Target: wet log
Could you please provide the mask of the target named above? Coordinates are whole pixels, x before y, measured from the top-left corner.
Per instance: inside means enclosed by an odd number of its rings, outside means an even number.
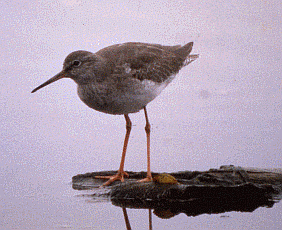
[[[282,169],[268,169],[250,168],[236,167],[232,165],[227,166],[222,166],[218,169],[211,169],[207,171],[184,171],[172,173],[168,174],[172,176],[181,184],[184,185],[221,185],[225,186],[238,185],[245,183],[253,183],[259,185],[264,185],[268,184],[276,186],[279,188],[282,184]],[[113,175],[117,173],[117,171],[102,171],[100,172],[94,172],[83,174],[78,174],[72,178],[72,185],[74,189],[79,190],[83,190],[95,188],[100,187],[106,180],[94,178],[97,176],[106,176]],[[130,175],[126,182],[135,182],[146,177],[146,172],[126,172]],[[116,181],[109,187],[112,187],[119,184],[124,185],[120,181]],[[152,174],[154,178],[161,173],[153,173]],[[141,188],[143,183],[139,183]]]
[[[97,193],[93,194],[93,197],[98,194],[96,198],[100,196],[108,196],[114,205],[133,208],[147,208],[154,209],[160,217],[165,218],[163,213],[169,213],[172,215],[183,212],[189,215],[198,215],[204,213],[216,213],[228,211],[252,211],[259,207],[264,206],[271,207],[282,198],[282,169],[264,169],[236,167],[232,166],[222,166],[218,169],[211,169],[207,171],[185,171],[167,174],[153,173],[154,182],[140,183],[136,181],[146,176],[146,172],[129,172],[129,178],[123,183],[119,182],[115,182],[110,186],[105,194]],[[105,181],[94,177],[100,175],[114,175],[116,171],[108,172],[96,172],[79,175],[73,177],[73,189],[97,189]]]

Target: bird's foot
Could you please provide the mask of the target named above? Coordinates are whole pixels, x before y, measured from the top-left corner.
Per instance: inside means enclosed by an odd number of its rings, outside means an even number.
[[[129,177],[129,174],[124,171],[118,171],[118,173],[112,176],[95,176],[95,178],[100,179],[107,179],[109,180],[104,183],[103,184],[101,187],[107,186],[111,184],[115,181],[120,180],[122,182],[124,182],[124,177]]]
[[[149,182],[153,181],[153,180],[152,176],[148,176],[145,178],[137,181],[140,182]]]

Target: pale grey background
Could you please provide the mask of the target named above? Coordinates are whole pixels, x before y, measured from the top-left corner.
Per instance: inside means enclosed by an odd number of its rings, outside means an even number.
[[[149,104],[147,108],[152,126],[152,171],[204,170],[226,164],[231,164],[248,167],[281,168],[282,162],[281,153],[282,147],[281,136],[282,84],[281,37],[282,33],[281,6],[280,1],[215,1],[81,1],[77,0],[45,1],[0,1],[1,40],[0,53],[1,93],[0,102],[1,134],[1,181],[5,199],[4,219],[7,223],[16,216],[21,216],[16,210],[31,207],[30,203],[21,206],[12,198],[25,194],[36,199],[40,203],[42,191],[50,183],[70,182],[73,175],[98,170],[116,170],[119,165],[125,129],[124,117],[104,114],[90,109],[80,101],[76,93],[76,84],[68,79],[61,80],[33,94],[31,90],[60,71],[65,57],[70,52],[80,49],[95,52],[106,46],[129,41],[135,41],[175,45],[194,41],[193,53],[200,53],[200,58],[181,71],[177,77],[159,97]],[[134,125],[125,164],[125,170],[146,170],[144,116],[142,112],[130,116]],[[41,217],[35,220],[26,214],[24,223],[33,222],[37,227],[46,217],[42,213]],[[23,221],[13,225],[23,227]],[[42,211],[42,207],[38,205],[38,212]],[[23,213],[30,213],[32,209]]]

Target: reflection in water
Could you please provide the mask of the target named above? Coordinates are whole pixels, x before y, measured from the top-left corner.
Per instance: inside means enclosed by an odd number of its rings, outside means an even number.
[[[130,220],[127,214],[126,207],[133,209],[139,209],[141,208],[150,210],[148,215],[149,223],[149,230],[153,230],[152,217],[152,208],[154,215],[162,219],[168,219],[173,217],[181,213],[184,213],[188,216],[195,216],[203,214],[216,214],[233,211],[248,212],[252,212],[256,209],[260,207],[264,207],[271,208],[277,200],[276,201],[267,199],[263,200],[259,198],[258,201],[256,198],[252,199],[245,199],[245,198],[236,201],[231,198],[231,200],[221,199],[207,199],[195,200],[179,202],[157,202],[147,201],[138,202],[130,200],[111,200],[114,205],[122,207],[123,212],[126,226],[126,230],[131,230]]]
[[[216,214],[233,211],[248,212],[252,212],[260,207],[264,207],[271,208],[275,203],[275,201],[267,199],[255,199],[257,198],[249,199],[242,198],[237,200],[231,199],[228,200],[226,199],[203,198],[205,199],[197,199],[189,201],[176,202],[166,201],[158,202],[146,201],[138,202],[130,200],[112,200],[112,203],[117,206],[125,208],[125,207],[138,209],[142,208],[145,209],[154,210],[153,213],[158,217],[164,219],[168,219],[173,217],[181,213],[183,213],[189,216],[197,216],[203,214]]]
[[[153,210],[149,209],[149,230],[152,230],[152,211]]]
[[[122,207],[123,212],[125,221],[126,227],[127,230],[131,230],[132,229],[130,223],[127,213],[126,208],[124,207]],[[149,230],[150,230],[154,229],[152,227],[152,211],[153,210],[149,209]]]
[[[203,214],[218,214],[232,211],[243,212],[252,212],[260,207],[264,207],[271,208],[277,202],[281,199],[282,194],[276,194],[275,199],[264,198],[260,197],[242,197],[239,200],[238,197],[222,198],[195,198],[188,201],[178,201],[164,200],[160,201],[146,200],[140,200],[126,199],[122,200],[114,199],[105,199],[108,194],[103,195],[101,191],[94,194],[82,195],[91,199],[93,203],[102,202],[107,202],[111,200],[112,204],[116,206],[121,207],[123,213],[125,225],[127,230],[136,229],[134,226],[134,223],[130,223],[130,218],[127,213],[127,208],[130,208],[132,213],[134,210],[132,209],[148,209],[148,217],[143,217],[148,219],[148,228],[149,230],[153,229],[152,217],[152,213],[159,218],[164,219],[169,219],[174,217],[182,213],[186,214],[188,216],[197,216]],[[133,228],[132,229],[131,224],[133,224]],[[227,217],[223,215],[222,217]]]
[[[131,230],[131,228],[129,220],[126,209],[125,207],[122,207],[124,217],[125,221],[126,227],[127,230]]]

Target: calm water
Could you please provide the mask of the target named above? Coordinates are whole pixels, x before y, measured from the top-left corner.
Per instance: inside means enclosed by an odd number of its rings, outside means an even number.
[[[4,202],[4,209],[2,209],[1,229],[100,229],[126,229],[123,209],[112,205],[111,202],[106,200],[97,202],[87,195],[92,194],[91,190],[81,192],[73,190],[70,183],[51,182],[46,180],[44,183],[39,183],[36,189],[31,187],[27,190],[21,190],[17,188],[5,195]],[[251,213],[231,212],[216,214],[206,214],[194,217],[189,217],[184,214],[180,214],[168,219],[161,219],[152,213],[152,223],[153,229],[272,229],[281,229],[282,220],[281,216],[282,212],[282,202],[276,204],[271,208],[260,207]],[[125,209],[132,229],[149,229],[149,210],[141,209]]]

